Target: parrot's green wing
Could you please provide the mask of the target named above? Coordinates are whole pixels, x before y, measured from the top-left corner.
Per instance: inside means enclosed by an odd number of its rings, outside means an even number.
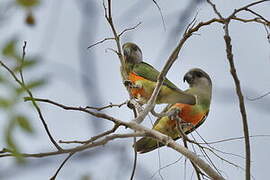
[[[158,71],[152,66],[144,62],[140,62],[140,63],[134,65],[133,70],[133,72],[142,77],[148,80],[155,82],[157,82],[158,76],[161,73]],[[170,81],[166,78],[165,79],[163,83],[163,84],[172,89],[176,89],[178,90],[180,89],[176,86]]]

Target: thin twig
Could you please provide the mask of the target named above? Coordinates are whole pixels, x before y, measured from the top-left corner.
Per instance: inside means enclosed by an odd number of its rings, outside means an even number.
[[[249,23],[252,22],[259,23],[265,25],[267,25],[269,22],[262,21],[260,18],[244,19],[237,17],[233,17],[230,19],[235,20],[245,23]]]
[[[22,71],[24,63],[26,52],[26,47],[27,43],[25,40],[24,43],[22,50],[23,49],[22,57],[21,60],[21,64],[19,70],[19,72],[21,79],[22,84],[25,85],[24,79]]]
[[[79,152],[95,147],[104,145],[113,140],[116,139],[130,138],[136,136],[140,137],[145,135],[145,133],[143,132],[139,132],[135,133],[117,134],[110,135],[105,137],[101,140],[93,142],[94,143],[85,144],[72,148],[62,149],[64,150],[55,151],[40,153],[21,153],[20,155],[23,157],[29,157],[38,158],[52,156],[56,155],[74,153]],[[13,151],[8,152],[10,153],[0,154],[0,157],[3,157],[16,156]]]
[[[246,162],[246,168],[245,166],[246,172],[246,180],[250,180],[251,175],[250,172],[250,164],[251,158],[249,134],[248,123],[243,94],[241,88],[240,81],[238,77],[236,69],[234,64],[234,60],[232,52],[232,49],[231,38],[229,34],[229,25],[227,22],[224,26],[224,31],[225,33],[224,38],[226,46],[227,59],[228,59],[230,67],[230,71],[232,76],[233,77],[236,89],[236,92],[238,96],[240,110],[242,117],[243,128],[243,132],[245,137],[245,142]]]
[[[166,27],[165,22],[161,8],[157,2],[155,1],[157,0],[152,0],[154,4],[155,4],[159,11],[161,17],[164,30],[166,31]]]
[[[162,167],[151,176],[151,179],[161,170],[166,168],[170,166],[175,164],[181,160],[184,156],[180,156],[180,158],[179,158],[173,162],[166,165]]]
[[[116,124],[115,124],[113,128],[100,134],[93,137],[88,140],[84,141],[76,141],[78,140],[74,141],[64,141],[60,140],[59,143],[64,143],[68,144],[73,143],[85,144],[93,142],[97,140],[98,139],[110,134],[115,132],[118,128],[120,125]]]
[[[134,158],[132,171],[131,175],[130,180],[134,180],[133,179],[135,175],[135,171],[137,166],[137,152],[136,148],[137,150],[136,141],[136,137],[133,138],[134,149],[133,147],[134,154]],[[131,107],[133,111],[134,117],[135,119],[138,115],[138,110],[134,104],[132,107]],[[133,132],[136,133],[136,131]]]
[[[233,10],[235,11],[227,18],[232,18],[233,17],[238,13],[249,8],[250,7],[260,4],[265,2],[270,1],[270,0],[262,0],[254,2],[253,2],[245,6],[238,9]]]
[[[138,136],[144,136],[146,135],[151,137],[154,138],[160,142],[182,154],[188,158],[196,164],[208,175],[212,178],[218,180],[223,180],[225,179],[221,176],[205,162],[199,157],[189,150],[175,142],[173,139],[159,132],[145,127],[132,121],[128,122],[122,121],[120,120],[103,113],[99,113],[90,111],[85,109],[79,108],[70,107],[68,108],[65,106],[58,103],[59,107],[70,110],[73,110],[82,111],[100,118],[114,122],[132,129],[137,131],[139,132],[127,134],[116,134],[109,136],[107,136],[103,139],[99,141],[94,142],[90,144],[86,144],[69,149],[64,149],[66,150],[45,153],[33,154],[21,154],[22,156],[27,157],[41,157],[67,153],[73,152],[77,152],[85,150],[94,147],[98,146],[103,145],[112,140],[118,138],[124,138]],[[0,157],[14,156],[14,154],[12,153],[8,153],[6,154],[0,155]]]
[[[130,180],[134,180],[133,179],[135,175],[135,172],[137,164],[137,158],[136,143],[136,137],[134,137],[133,140],[134,146],[134,150],[133,148],[134,152],[134,158],[132,171],[131,175]]]
[[[268,92],[260,96],[253,98],[251,98],[247,97],[247,99],[251,101],[255,101],[263,98],[269,95],[270,93],[270,92]]]
[[[56,177],[64,165],[71,157],[74,153],[70,153],[64,160],[61,164],[59,168],[57,170],[53,177],[50,178],[50,180],[55,180],[56,178]]]
[[[50,140],[58,150],[62,150],[62,149],[57,143],[54,139],[51,134],[44,118],[39,107],[35,101],[31,91],[20,81],[12,70],[1,61],[0,62],[0,63],[11,75],[14,79],[28,94],[31,98],[31,101],[36,110],[43,125],[47,134],[48,135]]]
[[[97,45],[109,40],[113,40],[116,38],[104,38],[104,39],[97,42],[87,47],[87,49],[89,49]]]
[[[141,123],[145,118],[148,113],[154,108],[157,96],[160,90],[164,80],[169,70],[178,57],[180,51],[186,41],[193,33],[197,31],[202,27],[206,25],[210,24],[214,22],[219,22],[222,20],[216,19],[212,19],[206,22],[202,22],[187,31],[186,32],[183,36],[183,37],[179,42],[177,46],[173,51],[166,62],[166,63],[162,69],[157,79],[156,87],[155,88],[149,100],[148,101],[146,106],[144,110],[138,117],[133,120],[133,121],[137,123]]]
[[[205,143],[206,142],[198,142],[198,144],[215,144],[225,142],[233,141],[243,139],[246,137],[235,137],[233,138],[229,138],[221,140],[213,141]],[[270,137],[270,135],[250,135],[249,137],[251,138],[258,137]]]
[[[109,105],[103,107],[99,107],[87,106],[84,108],[89,109],[94,109],[98,111],[100,111],[108,108],[117,107],[119,108],[128,103],[127,102],[126,100],[125,102],[118,104],[114,104],[110,103]]]
[[[207,0],[208,4],[210,4],[211,5],[213,10],[214,10],[215,14],[219,16],[218,17],[221,19],[224,19],[219,11],[217,10],[216,5],[209,0]]]
[[[157,151],[158,155],[158,164],[159,166],[158,173],[161,179],[161,180],[165,180],[164,179],[161,173],[161,161],[160,150],[158,147],[158,153]],[[159,148],[159,144],[157,141],[158,146]]]
[[[134,26],[133,27],[124,29],[121,33],[118,34],[119,39],[123,34],[127,32],[135,29],[140,25],[143,23],[141,22],[140,22]],[[114,39],[115,39],[115,38],[114,37]]]
[[[256,12],[248,8],[244,9],[249,12],[258,17],[266,22],[267,22],[269,21],[262,16]]]
[[[183,131],[181,124],[181,122],[185,122],[179,117],[176,118],[177,124],[176,122],[178,132],[180,136],[181,136],[185,147],[188,149],[187,141],[189,140],[189,139],[185,133]],[[200,169],[191,161],[190,161],[196,173],[198,180],[201,180],[200,174],[204,174],[202,173],[201,173]]]

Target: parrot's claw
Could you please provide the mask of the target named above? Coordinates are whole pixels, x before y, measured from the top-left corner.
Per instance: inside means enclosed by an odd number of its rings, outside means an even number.
[[[181,119],[179,117],[179,113],[182,111],[178,108],[175,108],[171,110],[168,114],[169,119],[172,120]]]
[[[183,122],[181,123],[180,124],[182,128],[182,129],[191,128],[194,126],[192,125],[194,124],[190,123]]]
[[[132,99],[127,102],[127,106],[131,109],[135,109],[134,108],[138,110],[140,114],[141,111],[143,111],[143,108],[140,103],[135,100],[136,99]]]
[[[132,86],[132,82],[130,80],[126,80],[123,82],[126,87],[128,87]]]
[[[124,83],[125,86],[127,87],[137,89],[135,88],[139,89],[143,87],[142,86],[141,84],[137,84],[131,83],[133,82],[129,80],[125,80]]]

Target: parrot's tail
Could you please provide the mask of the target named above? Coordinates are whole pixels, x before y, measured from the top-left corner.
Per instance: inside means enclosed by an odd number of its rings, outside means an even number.
[[[135,145],[132,146],[137,149],[135,150],[139,153],[145,153],[153,150],[160,147],[165,146],[161,143],[160,143],[152,138],[148,137],[145,137],[141,138],[141,139],[137,141]]]

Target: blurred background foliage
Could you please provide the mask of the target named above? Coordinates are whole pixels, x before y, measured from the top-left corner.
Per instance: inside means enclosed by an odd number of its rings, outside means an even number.
[[[0,94],[0,101],[1,115],[5,117],[7,122],[5,127],[0,127],[1,136],[4,136],[6,147],[14,151],[17,156],[16,160],[19,163],[25,162],[23,158],[19,156],[20,148],[16,140],[15,133],[17,129],[24,133],[30,134],[33,136],[35,135],[34,130],[31,124],[31,119],[27,112],[21,112],[19,105],[22,103],[23,96],[25,96],[24,89],[17,84],[8,72],[5,72],[3,68],[0,72],[0,83],[1,89],[5,89]],[[10,66],[14,73],[18,75],[20,69],[22,68],[23,72],[32,71],[30,70],[38,66],[41,59],[41,57],[31,55],[27,53],[22,64],[23,44],[17,34],[15,35],[11,35],[6,42],[0,42],[1,52],[2,61]],[[34,9],[40,4],[40,0],[18,0],[2,5],[10,8],[13,6],[18,6],[24,11],[25,15],[25,25],[29,26],[33,26],[35,24]],[[42,87],[46,84],[48,79],[44,77],[45,78],[31,78],[31,82],[26,80],[26,87],[31,90]]]
[[[67,105],[90,106],[102,106],[111,103],[119,103],[125,101],[128,96],[121,82],[119,70],[119,62],[115,54],[104,51],[109,48],[114,48],[114,42],[106,42],[88,50],[88,46],[112,34],[105,19],[101,0],[76,0],[70,1],[62,0],[1,0],[0,5],[0,58],[18,74],[22,61],[23,41],[27,40],[26,54],[23,66],[23,71],[25,75],[25,82],[37,97],[51,99]],[[119,31],[142,22],[139,28],[124,35],[120,42],[133,41],[142,47],[146,61],[160,69],[177,42],[185,28],[198,12],[198,21],[205,21],[215,16],[210,7],[205,5],[205,1],[201,0],[172,1],[157,1],[163,13],[165,24],[164,28],[158,9],[152,1],[138,1],[118,0],[113,2],[113,14],[116,26]],[[240,116],[235,91],[229,71],[224,48],[223,34],[220,27],[216,24],[208,28],[203,29],[200,33],[189,40],[182,52],[180,59],[172,68],[168,76],[172,81],[178,83],[185,72],[190,68],[198,66],[206,70],[213,78],[214,89],[212,109],[206,123],[199,130],[201,135],[208,140],[214,140],[242,136]],[[0,67],[0,76],[1,148],[5,147],[20,152],[45,152],[53,149],[35,112],[29,103],[23,103],[23,97],[27,95],[4,69]],[[231,28],[238,70],[245,94],[252,97],[256,97],[269,90],[269,44],[265,36],[265,30],[263,26],[238,24],[234,23]],[[132,140],[121,140],[77,154],[65,166],[59,178],[66,179],[121,179],[129,179],[133,162]],[[77,113],[62,111],[54,107],[43,105],[42,109],[52,133],[56,140],[62,139],[69,140],[85,140],[94,135],[111,128],[111,124],[105,121]],[[180,155],[167,148],[161,148],[161,150],[138,157],[138,164],[136,172],[136,179],[161,179],[156,172],[162,165],[171,164],[173,165],[162,169],[162,175],[167,179],[185,178],[193,175],[192,168],[186,167],[184,161],[175,161]],[[48,179],[55,171],[63,160],[62,156],[22,160],[22,157],[0,159],[0,179]],[[269,96],[258,101],[247,101],[249,113],[250,126],[252,134],[269,134],[269,100]],[[268,163],[266,156],[270,146],[268,141],[256,139],[252,144],[254,168],[254,176],[258,179],[263,179],[268,175],[262,172]],[[218,9],[227,14],[249,2],[232,1],[216,1]],[[244,173],[217,160],[220,169],[225,170],[230,175],[230,179],[241,179]],[[120,109],[107,110],[106,113],[127,120],[133,118],[132,113],[124,106]],[[242,154],[243,146],[241,141],[228,144],[224,144],[217,146],[226,151],[230,150]],[[269,17],[269,3],[258,7],[257,11]],[[151,127],[151,123],[155,118],[149,117],[145,122],[146,126]],[[52,78],[48,79],[47,73],[52,73]],[[108,168],[112,170],[107,173],[103,171]],[[253,73],[255,67],[261,70]],[[40,95],[37,90],[43,91]],[[157,154],[161,153],[160,158]]]

